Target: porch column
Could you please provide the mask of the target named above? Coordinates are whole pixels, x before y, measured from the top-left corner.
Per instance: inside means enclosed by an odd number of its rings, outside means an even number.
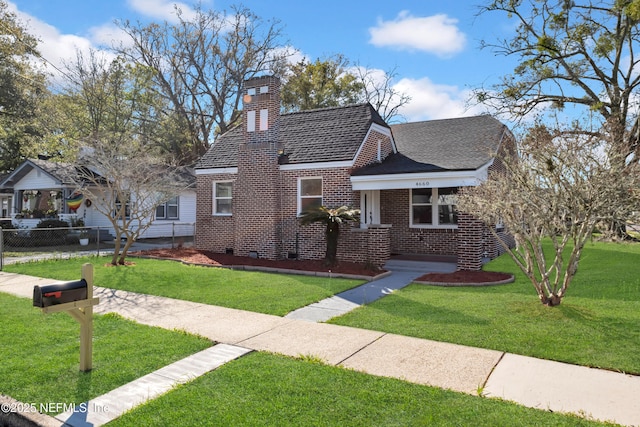
[[[458,218],[458,238],[457,257],[458,261],[457,270],[480,270],[482,266],[483,244],[483,231],[484,225],[481,221],[466,213],[459,213]]]
[[[367,261],[377,266],[383,266],[389,259],[391,255],[390,244],[390,231],[391,225],[380,224],[376,225],[369,225],[368,230],[368,259]]]

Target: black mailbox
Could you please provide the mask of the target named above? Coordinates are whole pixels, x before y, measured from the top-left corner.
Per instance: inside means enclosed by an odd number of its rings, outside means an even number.
[[[35,286],[33,292],[33,306],[42,308],[54,305],[87,299],[87,282],[84,278],[80,280],[54,284],[43,286]]]

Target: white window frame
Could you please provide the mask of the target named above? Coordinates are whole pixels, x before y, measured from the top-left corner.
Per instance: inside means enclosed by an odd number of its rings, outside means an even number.
[[[222,181],[214,181],[212,184],[212,216],[232,216],[232,212],[229,213],[223,212],[217,212],[217,200],[231,200],[232,211],[233,211],[233,187],[232,189],[231,196],[217,196],[216,191],[217,193],[217,184],[229,183],[231,184],[234,182],[230,180],[226,180]]]
[[[161,204],[156,207],[156,214],[155,218],[158,220],[175,220],[179,219],[179,196],[176,196],[165,202]],[[176,217],[169,216],[169,206],[176,206]],[[160,206],[164,207],[164,216],[157,216],[157,210]],[[173,204],[172,202],[175,198],[175,202]]]
[[[302,200],[305,199],[320,198],[320,205],[323,206],[323,188],[324,184],[322,176],[312,176],[308,177],[298,177],[297,200],[297,214],[300,215],[302,214]],[[314,195],[302,196],[302,182],[307,180],[320,180],[321,185],[320,194],[318,195]]]
[[[432,208],[432,220],[431,224],[414,223],[413,206],[414,208],[413,197],[413,191],[423,188],[409,189],[409,224],[410,228],[444,229],[454,229],[458,228],[458,224],[439,224],[439,188],[426,188],[431,190],[431,203],[429,204]],[[428,204],[414,204],[417,206],[425,206]]]

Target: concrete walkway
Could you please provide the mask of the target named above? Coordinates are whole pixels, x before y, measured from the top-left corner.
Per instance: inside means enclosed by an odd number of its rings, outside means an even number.
[[[607,420],[630,426],[640,426],[640,407],[637,400],[640,395],[640,377],[537,359],[500,352],[335,325],[318,323],[159,297],[101,288],[96,288],[94,295],[100,298],[100,304],[94,308],[96,313],[116,312],[141,323],[172,329],[176,328],[202,335],[216,342],[228,345],[227,349],[241,352],[246,350],[267,351],[296,357],[303,355],[318,357],[327,363],[361,371],[374,375],[398,378],[420,384],[444,388],[475,395],[481,390],[485,396],[500,398],[538,409],[576,413],[599,420]],[[31,298],[33,286],[53,283],[53,280],[0,272],[0,291]],[[144,387],[130,386],[129,390],[139,390],[135,396],[155,396],[148,378],[143,381]],[[69,415],[68,421],[79,421],[74,426],[83,425],[83,417]],[[166,390],[167,384],[162,380],[157,390]],[[84,421],[98,415],[86,414]],[[150,375],[154,378],[162,378],[167,375]],[[171,381],[180,381],[179,375]]]
[[[389,270],[388,274],[381,278],[335,295],[331,297],[296,310],[286,315],[287,318],[317,322],[324,322],[334,317],[342,315],[360,306],[368,304],[410,284],[417,278],[424,274],[433,272],[442,273],[452,272],[456,270],[456,264],[449,262],[415,262],[400,260],[390,260],[384,267]]]

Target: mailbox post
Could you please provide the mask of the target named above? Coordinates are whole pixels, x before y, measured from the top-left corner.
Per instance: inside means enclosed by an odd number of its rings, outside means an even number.
[[[33,305],[42,309],[44,313],[66,312],[76,319],[80,324],[80,371],[86,372],[92,370],[92,348],[93,326],[93,306],[99,304],[99,298],[93,298],[93,266],[87,263],[82,266],[81,280],[34,287]]]

